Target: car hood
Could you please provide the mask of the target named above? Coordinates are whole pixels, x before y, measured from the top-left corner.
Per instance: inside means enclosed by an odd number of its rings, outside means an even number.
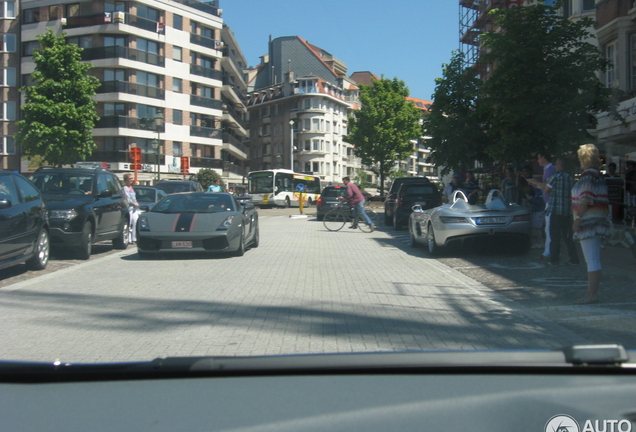
[[[146,212],[143,217],[147,218],[151,232],[207,232],[217,229],[226,218],[230,216],[241,216],[239,212],[198,213],[168,213]]]
[[[46,194],[42,196],[49,210],[53,210],[70,209],[78,207],[94,201],[96,199],[91,195],[58,195]]]

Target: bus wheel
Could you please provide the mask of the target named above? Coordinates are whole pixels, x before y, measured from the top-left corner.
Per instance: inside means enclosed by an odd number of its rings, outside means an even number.
[[[286,208],[290,208],[291,204],[290,206],[290,201],[289,197],[286,197],[285,200],[284,207]]]
[[[313,205],[313,201],[311,197],[309,197],[307,202],[309,206]]]

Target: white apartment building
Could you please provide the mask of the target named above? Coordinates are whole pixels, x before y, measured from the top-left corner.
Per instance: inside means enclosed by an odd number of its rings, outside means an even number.
[[[160,177],[177,177],[182,175],[181,163],[189,165],[189,173],[194,174],[204,167],[216,170],[230,182],[241,182],[245,174],[244,164],[248,154],[244,142],[247,136],[245,86],[242,69],[247,64],[230,29],[224,25],[218,1],[204,2],[193,0],[150,0],[128,1],[103,0],[62,3],[57,0],[22,0],[20,8],[21,72],[22,83],[27,85],[34,66],[31,54],[38,45],[37,36],[52,27],[56,33],[65,32],[67,40],[83,48],[83,59],[92,63],[92,73],[103,83],[96,96],[100,118],[93,133],[97,148],[90,160],[107,164],[109,169],[116,172],[130,171],[129,150],[131,146],[141,147],[144,172],[139,174],[140,181],[149,183]]]

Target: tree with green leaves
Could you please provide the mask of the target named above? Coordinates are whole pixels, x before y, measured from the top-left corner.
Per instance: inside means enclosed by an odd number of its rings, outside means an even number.
[[[493,11],[496,30],[486,33],[481,38],[485,51],[482,60],[494,65],[493,70],[484,83],[478,110],[488,113],[489,123],[487,133],[491,139],[486,151],[493,159],[504,162],[522,161],[536,156],[536,152],[549,151],[553,154],[560,154],[573,150],[581,143],[592,139],[587,130],[595,127],[596,119],[592,114],[610,109],[611,92],[598,80],[597,72],[606,70],[608,64],[597,47],[591,43],[594,22],[590,17],[572,21],[559,14],[561,5],[559,1],[554,6],[541,4]]]
[[[227,190],[226,189],[221,176],[215,170],[211,169],[200,169],[197,174],[197,180],[202,186],[205,191],[212,184],[213,184],[216,179],[221,179],[221,186],[223,190]]]
[[[360,98],[361,108],[353,113],[349,118],[349,134],[343,139],[355,146],[354,151],[357,156],[361,158],[363,163],[368,165],[377,164],[379,168],[381,190],[384,190],[384,180],[386,176],[394,167],[396,163],[414,152],[412,141],[422,136],[422,128],[420,123],[421,111],[411,102],[406,99],[409,95],[409,91],[404,82],[396,78],[391,80],[383,78],[379,80],[373,80],[372,86],[360,85]]]
[[[465,67],[465,57],[463,53],[455,51],[450,62],[443,65],[443,77],[436,79],[436,85],[433,97],[434,101],[424,119],[424,126],[425,134],[429,137],[427,144],[431,150],[430,158],[438,166],[443,167],[443,174],[452,171],[464,171],[472,167],[475,161],[486,162],[490,160],[489,156],[485,153],[488,141],[484,128],[485,120],[483,113],[477,110],[477,104],[479,99],[482,83],[474,69]]]
[[[96,146],[92,136],[92,130],[99,119],[93,97],[100,84],[95,77],[88,75],[91,65],[81,62],[81,48],[74,44],[67,44],[64,33],[57,37],[49,27],[45,34],[38,36],[41,47],[33,52],[35,70],[31,76],[33,84],[22,89],[25,93],[25,104],[23,108],[23,119],[18,122],[18,132],[15,137],[25,155],[32,157],[40,156],[49,164],[59,166],[85,160],[92,153]]]

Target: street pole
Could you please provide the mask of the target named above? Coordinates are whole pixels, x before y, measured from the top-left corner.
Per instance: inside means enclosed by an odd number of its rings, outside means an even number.
[[[291,120],[289,121],[290,127],[290,168],[293,172],[293,159],[294,141],[293,126],[294,122],[295,121]]]
[[[154,119],[155,126],[157,133],[156,159],[157,165],[157,181],[161,180],[160,179],[160,134],[161,130],[164,125],[164,118],[163,114],[161,110],[157,110]],[[155,147],[154,144],[153,142],[153,147]]]

